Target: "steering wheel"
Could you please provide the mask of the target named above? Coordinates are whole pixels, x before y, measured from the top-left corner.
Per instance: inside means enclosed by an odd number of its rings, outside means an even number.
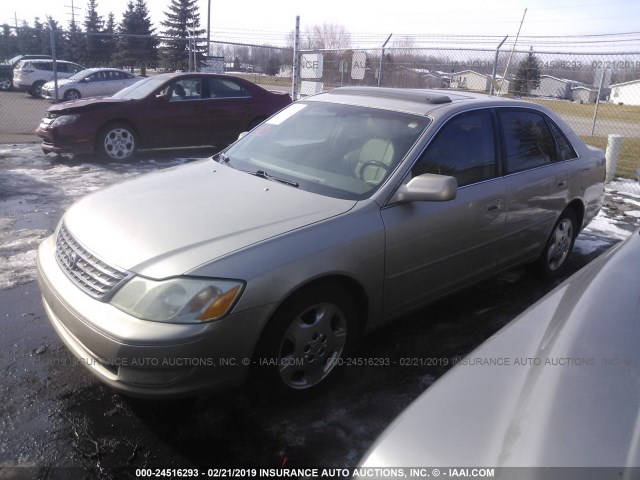
[[[386,174],[390,168],[390,166],[382,162],[374,160],[370,160],[362,164],[358,173],[358,177],[363,181],[367,181],[365,178],[364,173],[367,169],[371,167],[382,168]]]

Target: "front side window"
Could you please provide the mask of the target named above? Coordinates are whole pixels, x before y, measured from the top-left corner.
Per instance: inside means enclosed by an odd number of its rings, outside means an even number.
[[[319,102],[296,102],[268,120],[224,152],[223,159],[234,168],[252,173],[261,171],[272,176],[277,176],[302,189],[333,197],[357,200],[367,198],[376,191],[403,159],[429,123],[429,119],[422,116],[358,106]]]
[[[169,85],[162,93],[169,95],[169,101],[172,102],[190,100],[197,100],[201,99],[201,78],[185,78],[177,81]]]
[[[503,130],[506,154],[506,167],[509,174],[546,165],[556,161],[557,159],[556,144],[553,136],[542,114],[528,110],[499,110],[498,114]]]
[[[493,178],[497,175],[494,139],[494,129],[491,113],[485,109],[461,114],[448,121],[441,129],[414,166],[412,173],[413,177],[426,173],[430,173],[456,177],[459,187]]]

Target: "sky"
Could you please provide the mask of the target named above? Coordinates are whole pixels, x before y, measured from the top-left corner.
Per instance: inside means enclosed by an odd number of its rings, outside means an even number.
[[[390,33],[396,39],[408,35],[479,35],[515,37],[526,9],[521,36],[536,36],[595,35],[640,32],[640,1],[636,0],[495,0],[491,2],[481,2],[477,0],[457,0],[453,2],[414,0],[401,0],[397,2],[379,2],[352,0],[293,1],[289,0],[268,1],[246,0],[242,3],[229,0],[211,0],[212,40],[220,39],[245,43],[261,43],[270,40],[275,44],[283,44],[285,36],[295,28],[296,16],[300,16],[301,29],[329,23],[343,25],[351,34],[353,40],[375,44],[382,43]],[[14,24],[14,18],[27,20],[32,25],[35,15],[43,19],[48,13],[61,24],[68,25],[73,1],[80,19],[84,19],[86,0],[29,0],[9,3],[9,0],[2,0],[3,7],[0,13],[0,23]],[[126,8],[127,0],[98,0],[98,11],[104,18],[112,10],[118,22]],[[147,0],[154,24],[158,27],[171,0]],[[207,0],[200,0],[201,26],[206,28]],[[640,43],[627,37],[628,50],[640,51]]]

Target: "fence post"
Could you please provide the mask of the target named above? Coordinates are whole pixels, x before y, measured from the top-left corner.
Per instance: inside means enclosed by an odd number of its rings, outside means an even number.
[[[489,93],[491,97],[494,93],[496,81],[497,69],[499,50],[504,43],[508,37],[508,35],[504,37],[504,38],[497,47],[495,52],[493,69],[492,70],[492,78]]]
[[[383,68],[384,50],[392,35],[391,33],[384,43],[381,50],[381,56],[379,68],[378,83],[378,87],[382,86],[381,85],[383,73]]]
[[[57,61],[56,49],[55,30],[55,26],[51,17],[50,20],[50,39],[51,43],[52,63],[53,69],[54,91],[54,100],[57,104],[59,99],[58,94],[58,84]]]
[[[610,134],[608,137],[608,141],[605,154],[606,162],[606,175],[605,182],[608,183],[612,181],[616,174],[618,157],[620,152],[621,144],[622,140],[622,136],[617,134]]]
[[[300,67],[300,16],[296,16],[296,22],[294,42],[293,62],[292,71],[292,100],[295,101],[298,99],[299,91]]]

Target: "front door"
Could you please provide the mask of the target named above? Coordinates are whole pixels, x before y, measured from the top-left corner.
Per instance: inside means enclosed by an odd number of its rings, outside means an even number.
[[[444,202],[415,202],[387,206],[381,211],[386,233],[385,288],[384,304],[385,316],[395,316],[493,272],[496,266],[497,248],[503,236],[506,216],[504,179],[500,175],[495,146],[495,122],[491,110],[477,110],[457,115],[444,125],[413,167],[411,176],[430,173],[454,176],[459,184],[456,199]]]

